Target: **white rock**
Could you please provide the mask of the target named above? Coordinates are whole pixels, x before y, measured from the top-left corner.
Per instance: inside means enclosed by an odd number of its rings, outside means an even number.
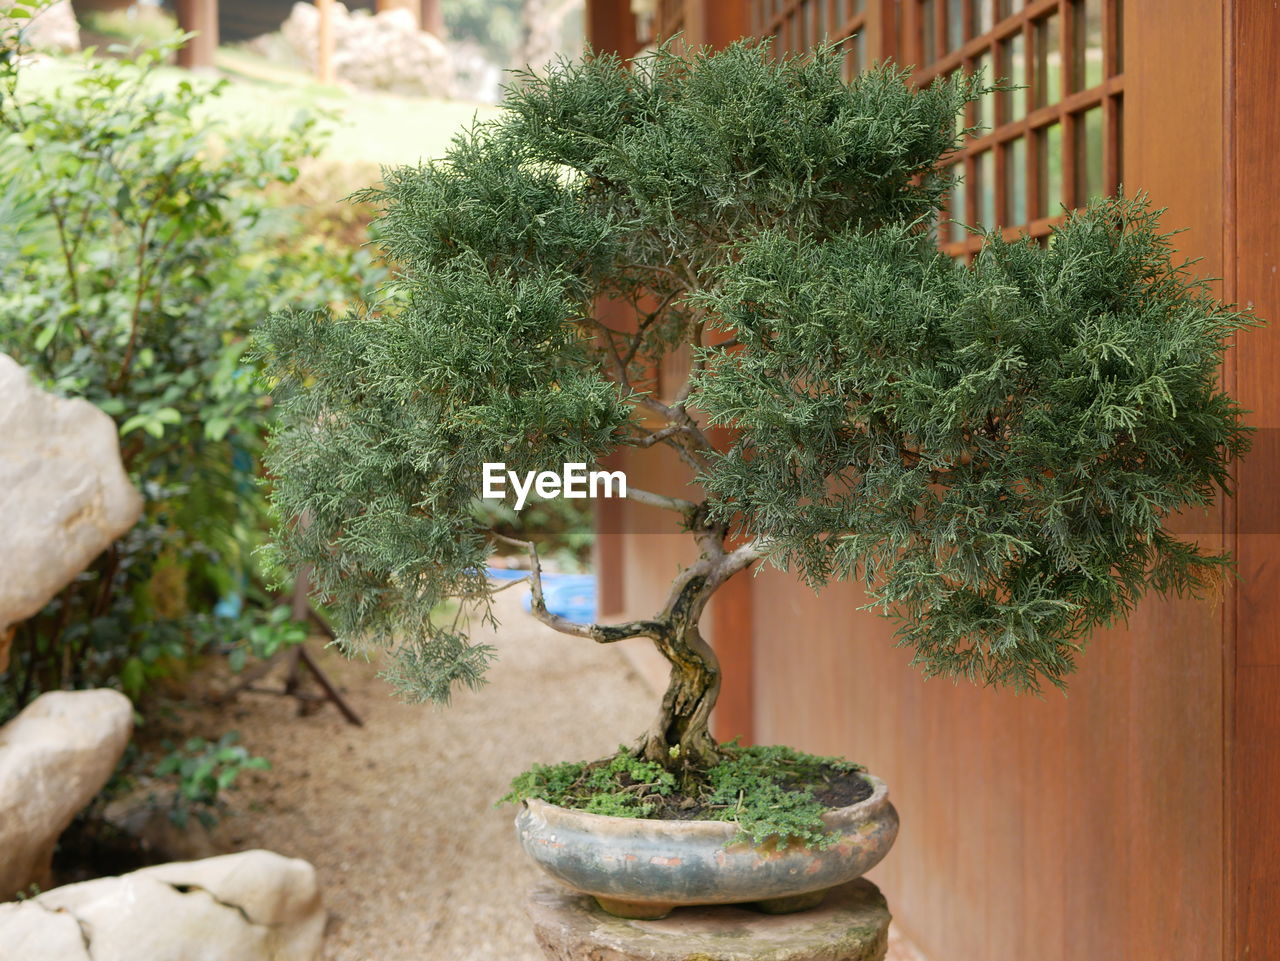
[[[39,904],[34,900],[0,904],[0,961],[93,961],[86,949],[82,930],[74,918]]]
[[[27,902],[0,906],[0,960],[32,961],[312,961],[318,956],[322,943],[325,918],[312,865],[259,849],[197,861],[166,864],[114,878],[104,878],[54,889]],[[74,928],[77,944],[69,939]]]
[[[0,517],[4,524],[0,542],[0,671],[7,667],[9,626],[36,613],[103,550],[137,521],[143,501],[122,467],[116,426],[110,417],[85,400],[59,398],[36,387],[22,366],[0,353]]]
[[[123,753],[132,731],[132,704],[119,692],[104,689],[72,692],[55,691],[41,695],[0,730],[0,860],[0,899],[7,899],[35,884],[48,888],[53,848],[60,834],[108,780]]]
[[[23,39],[30,48],[43,52],[77,52],[81,48],[78,24],[70,0],[56,0],[39,11],[36,16],[24,21],[16,21],[23,31]],[[0,10],[9,8],[13,3],[0,0]]]
[[[333,5],[334,71],[339,80],[360,88],[384,90],[406,94],[449,97],[454,87],[454,71],[448,47],[432,34],[419,29],[416,18],[408,9],[388,9],[371,16],[365,11],[349,12],[342,3]],[[313,3],[297,3],[281,27],[281,34],[300,58],[314,67],[317,61],[319,16]]]

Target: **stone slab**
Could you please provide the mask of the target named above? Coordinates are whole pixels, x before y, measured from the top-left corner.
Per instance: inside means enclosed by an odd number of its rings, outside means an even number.
[[[107,782],[126,748],[133,728],[133,706],[124,695],[111,689],[74,691],[52,691],[42,694],[0,730],[0,902],[28,891],[31,885],[49,888],[53,853],[58,837]],[[0,961],[10,960],[0,951]]]
[[[0,353],[0,516],[5,524],[0,555],[0,672],[7,667],[12,625],[37,613],[43,606],[117,538],[130,529],[139,517],[144,503],[122,465],[117,426],[109,416],[84,399],[65,399],[44,391],[16,361]]]
[[[260,849],[196,861],[164,864],[117,877],[110,877],[54,888],[31,899],[0,905],[0,961],[316,961],[320,955],[326,918],[321,902],[314,868],[308,863]]]
[[[603,912],[591,898],[549,880],[536,885],[529,894],[528,909],[539,945],[551,961],[883,961],[887,952],[890,914],[884,898],[873,883],[861,879],[831,890],[821,907],[789,915],[767,915],[739,906],[678,907],[668,918],[654,921],[621,919]]]

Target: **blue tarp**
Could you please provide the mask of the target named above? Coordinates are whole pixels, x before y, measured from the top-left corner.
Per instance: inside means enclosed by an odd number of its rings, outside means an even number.
[[[596,618],[597,592],[596,576],[589,574],[561,574],[544,572],[542,576],[544,596],[548,611],[576,622],[593,622]],[[493,568],[486,571],[490,579],[501,581],[517,580],[528,576],[528,571]],[[531,607],[530,597],[526,594],[523,604],[526,611]]]

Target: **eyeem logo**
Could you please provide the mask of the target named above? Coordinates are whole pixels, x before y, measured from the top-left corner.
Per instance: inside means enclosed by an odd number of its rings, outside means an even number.
[[[627,497],[627,478],[623,471],[587,471],[586,463],[565,463],[560,474],[553,471],[526,472],[522,478],[514,471],[507,470],[505,462],[485,462],[483,466],[484,481],[483,498],[500,500],[505,498],[508,480],[516,498],[514,509],[518,512],[522,509],[531,490],[542,498],[561,497],[575,499],[605,497]]]

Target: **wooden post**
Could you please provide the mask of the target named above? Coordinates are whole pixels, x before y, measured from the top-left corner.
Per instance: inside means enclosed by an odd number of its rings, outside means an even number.
[[[376,11],[380,13],[386,11],[397,9],[403,9],[409,11],[420,23],[420,0],[376,0]]]
[[[633,56],[641,46],[636,36],[636,18],[631,8],[629,0],[586,0],[585,13],[587,39],[596,50],[615,53],[624,58]]]
[[[178,52],[178,65],[187,69],[213,69],[215,53],[219,43],[218,22],[218,0],[177,0],[176,9],[178,22],[181,30],[195,34]]]
[[[421,27],[424,31],[429,32],[439,39],[446,39],[446,30],[442,7],[441,0],[420,0],[419,18]]]
[[[321,83],[332,84],[336,79],[333,62],[334,46],[333,17],[333,0],[314,0],[319,15],[318,24],[317,53],[317,77]]]

